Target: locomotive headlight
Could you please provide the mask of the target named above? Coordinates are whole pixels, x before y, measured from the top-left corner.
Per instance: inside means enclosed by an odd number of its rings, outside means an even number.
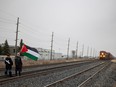
[[[103,52],[102,55],[104,54]]]

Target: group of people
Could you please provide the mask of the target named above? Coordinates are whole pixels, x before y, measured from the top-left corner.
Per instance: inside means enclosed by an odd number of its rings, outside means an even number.
[[[10,75],[8,76],[12,77],[12,70],[13,62],[10,56],[10,54],[7,54],[7,57],[5,59],[5,75]],[[22,67],[22,61],[20,55],[20,53],[17,53],[17,56],[15,58],[15,73],[16,77],[18,74],[20,76],[21,75]]]

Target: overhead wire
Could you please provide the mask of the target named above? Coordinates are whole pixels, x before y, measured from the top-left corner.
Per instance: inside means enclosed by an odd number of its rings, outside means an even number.
[[[53,51],[55,48],[55,52],[60,53],[65,53],[67,49],[67,42],[65,43],[66,42],[62,40],[64,39],[61,39],[54,34],[53,41]]]
[[[0,28],[7,28],[8,30],[12,28],[12,29],[16,30],[16,25],[11,25],[13,26],[9,25],[0,25]]]
[[[0,8],[0,12],[4,13],[4,14],[13,18],[14,19],[18,18],[17,17],[9,12],[7,10],[7,12],[3,10]]]
[[[36,32],[28,30],[25,30],[26,28],[20,26],[20,32],[18,33],[27,33],[28,35],[29,36],[34,37],[40,40],[42,39],[42,42],[44,40],[42,37],[41,39],[39,35],[41,35]],[[23,30],[21,32],[21,27]]]
[[[40,33],[41,35],[41,33],[45,35],[49,34],[44,31],[42,31],[44,30],[37,27],[35,28],[34,26],[32,29],[32,26],[27,25],[23,23],[22,22],[21,20],[21,26],[27,27],[25,28],[28,29],[29,31],[29,29],[33,31],[37,31],[39,29],[41,30],[37,32]]]
[[[0,36],[2,39],[7,39],[14,40],[15,38],[15,36],[14,38],[12,34],[12,36],[8,34],[3,35],[5,34],[1,35]]]
[[[36,38],[38,39],[39,38],[36,36],[34,36],[38,34],[38,32],[41,34],[41,33],[45,35],[46,35],[46,32],[44,31],[39,31],[37,32],[36,33],[36,29],[26,25],[23,23],[22,24],[22,19],[21,22],[20,27],[22,25],[26,27],[28,27],[23,30],[24,31],[26,32],[25,29],[28,31],[30,31],[30,32],[34,34],[32,35],[27,33],[27,35],[31,37]],[[3,18],[0,17],[0,22],[2,23],[13,24],[10,22],[15,22],[8,19],[5,18],[7,17]],[[18,18],[12,14],[1,9],[0,8],[0,13],[1,11],[3,15],[4,12],[6,17],[6,15],[12,17],[14,19]],[[40,37],[39,40],[40,41],[42,41],[43,42],[43,40],[40,40]],[[48,45],[48,42],[50,42],[50,40],[48,41],[47,42]],[[19,30],[21,33],[23,32]],[[43,37],[47,37],[49,36],[45,36]],[[7,32],[7,31],[8,30],[4,31]],[[46,42],[46,40],[45,42],[44,40],[45,44]],[[35,33],[34,31],[35,29]],[[25,32],[24,34],[26,34]],[[2,19],[4,20],[1,20]],[[2,29],[3,29],[3,28],[2,27]],[[47,34],[48,34],[48,33],[47,32]]]
[[[39,32],[38,28],[32,28],[31,26],[27,25],[25,25],[24,22],[23,24],[21,20],[20,26],[24,28],[24,30],[25,30],[29,31],[34,33],[32,34],[37,34],[38,36],[38,34],[45,37],[48,37],[50,36],[50,34],[45,32],[46,31],[42,31],[42,28]],[[38,31],[37,32],[37,30],[38,30]],[[47,36],[47,35],[48,35],[49,36]],[[42,38],[43,38],[43,37],[42,36]]]
[[[1,23],[7,24],[5,23],[10,24],[15,24],[7,21],[0,20],[0,24]]]
[[[17,22],[8,18],[6,18],[0,17],[0,20],[3,20],[11,22],[15,22],[15,23]]]
[[[1,26],[0,24],[0,33],[3,32],[10,32],[9,35],[11,32],[14,33],[16,32],[16,30],[15,26]]]
[[[23,27],[20,23],[20,28],[21,26],[24,32],[25,29],[28,33],[30,30],[31,34],[34,33],[32,34],[37,34],[39,33],[35,31],[31,28],[24,26]]]
[[[22,28],[23,30],[21,31],[21,30],[19,30],[19,33],[21,32],[21,33],[26,34],[25,36],[27,35],[27,36],[30,36],[32,38],[32,37],[40,40],[39,41],[43,42],[43,39],[41,40],[41,38],[39,36],[37,38],[38,32],[39,32],[39,35],[41,34],[43,34],[47,36],[44,36],[44,37],[48,37],[47,35],[48,35],[48,32],[43,31],[43,29],[41,29],[41,31],[36,32],[37,28],[34,27],[32,28],[33,27],[25,24],[25,23],[23,23],[24,21],[22,21],[22,18],[19,27],[23,26],[23,28]],[[58,37],[56,36],[56,38],[55,39],[57,39],[57,40],[54,40],[54,43],[57,47],[61,47],[63,38],[62,37]],[[0,22],[2,22],[3,23],[4,22],[4,23],[7,23],[10,24],[11,23],[12,24],[11,22],[13,22],[14,23],[15,22],[8,19],[7,18],[5,19],[5,18],[0,18]],[[1,11],[8,14],[8,16],[10,15],[11,16],[15,19],[18,17],[15,16],[7,12]],[[51,36],[49,35],[49,41],[45,41],[45,42],[49,42],[50,43],[51,40]],[[27,31],[29,32],[30,30],[31,34],[28,34]],[[1,19],[4,19],[4,21],[1,21]],[[66,45],[67,45],[67,42],[66,42]],[[24,28],[24,27],[26,27]],[[24,31],[22,32],[22,31]],[[60,48],[60,49],[62,49]],[[0,9],[1,10],[1,9]],[[9,23],[10,22],[10,23]],[[43,38],[43,37],[42,37]]]
[[[55,44],[55,48],[58,48],[59,49],[59,48],[62,49],[61,47],[63,45],[61,40],[61,38],[59,38],[60,41],[58,43],[57,42],[53,42]],[[50,44],[49,46],[51,45],[51,36],[49,35],[50,38],[49,41],[48,41]],[[34,30],[28,26],[28,29],[30,31],[29,29]],[[26,27],[27,28],[27,26],[23,24],[23,27]],[[36,33],[32,31],[33,33]],[[43,42],[43,40],[42,41]],[[21,23],[22,24],[22,23]],[[34,28],[35,29],[35,28]],[[44,37],[45,37],[45,36]],[[60,44],[59,44],[60,43]],[[64,47],[64,46],[63,46]],[[65,49],[65,48],[64,49]]]
[[[50,41],[48,41],[38,38],[36,35],[28,34],[26,31],[21,34],[19,34],[20,39],[23,39],[21,38],[25,39],[25,37],[28,41],[29,40],[32,42],[36,43],[37,44],[38,43],[39,44],[43,44],[50,45],[47,43],[50,43]],[[36,41],[37,42],[35,42],[35,41]],[[29,38],[29,39],[28,39],[28,38]]]
[[[5,26],[11,25],[15,25],[16,23],[15,19],[18,18],[10,13],[11,12],[5,11],[0,8],[0,26]],[[7,25],[4,25],[5,23]],[[3,24],[3,25],[2,25],[2,24]]]

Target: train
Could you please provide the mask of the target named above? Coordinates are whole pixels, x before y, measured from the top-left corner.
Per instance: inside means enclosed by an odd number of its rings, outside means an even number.
[[[100,51],[99,55],[99,59],[102,60],[109,60],[114,59],[114,56],[109,52],[104,51]]]

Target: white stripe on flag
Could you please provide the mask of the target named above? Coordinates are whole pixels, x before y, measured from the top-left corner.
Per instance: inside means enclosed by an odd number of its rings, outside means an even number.
[[[34,56],[39,57],[39,54],[29,49],[28,49],[27,53],[28,53]]]

